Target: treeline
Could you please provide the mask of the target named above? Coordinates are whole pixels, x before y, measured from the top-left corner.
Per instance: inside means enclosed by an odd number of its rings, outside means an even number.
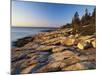
[[[62,28],[69,27],[67,28],[72,28],[72,34],[76,35],[75,34],[87,35],[91,35],[95,33],[96,31],[95,27],[96,29],[95,25],[96,27],[96,9],[95,7],[92,13],[88,12],[88,9],[85,9],[85,13],[80,19],[80,17],[77,11],[75,13],[72,19],[72,22],[69,24],[65,24],[67,25],[62,26]]]

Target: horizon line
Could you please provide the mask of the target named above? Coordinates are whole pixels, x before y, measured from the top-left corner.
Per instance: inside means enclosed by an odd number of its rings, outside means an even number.
[[[13,27],[24,27],[28,28],[26,27],[31,28],[31,27],[34,28],[60,28],[58,27],[39,27],[27,26],[10,26]]]

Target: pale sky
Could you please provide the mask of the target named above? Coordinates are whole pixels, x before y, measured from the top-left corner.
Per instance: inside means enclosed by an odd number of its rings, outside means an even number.
[[[85,12],[86,7],[89,11],[91,13],[95,7],[96,6],[84,5],[79,5],[63,4],[47,3],[32,2],[26,1],[19,1],[13,0],[12,3],[12,26],[33,27],[58,27],[67,23],[70,23],[75,12],[78,11],[78,12],[80,16],[81,17]]]

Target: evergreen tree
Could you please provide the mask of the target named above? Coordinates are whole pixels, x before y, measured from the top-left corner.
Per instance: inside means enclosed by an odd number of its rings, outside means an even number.
[[[92,11],[92,15],[89,11],[88,13],[88,9],[85,10],[85,13],[80,20],[78,12],[75,13],[73,18],[72,21],[71,26],[72,24],[72,33],[75,35],[77,33],[81,35],[93,35],[94,34],[96,29],[95,30],[96,26],[95,28],[96,23],[95,25],[96,21],[96,7],[93,12]]]
[[[88,9],[86,7],[85,13],[85,17],[87,20],[88,16]]]
[[[96,30],[95,27],[95,17],[96,13],[94,8],[94,10],[91,16],[91,13],[88,12],[88,8],[87,10],[86,8],[85,13],[82,17],[81,19],[81,23],[82,27],[81,28],[82,32],[81,30],[82,35],[90,35],[96,32],[94,31]]]
[[[81,19],[81,25],[84,25],[85,21],[85,16],[83,15]]]
[[[85,13],[82,17],[81,19],[81,23],[82,25],[86,25],[89,24],[91,17],[91,13],[89,13],[87,8],[86,7]]]
[[[80,25],[80,20],[78,12],[76,12],[72,20],[72,25],[73,29],[72,33],[74,34],[79,33]]]
[[[92,14],[92,21],[95,25],[96,21],[96,8],[94,8],[94,10]]]
[[[91,18],[89,11],[88,13],[88,9],[86,7],[85,14],[85,20],[84,25],[85,25],[89,24],[90,20],[90,16]]]
[[[96,8],[94,8],[94,10],[92,14],[92,17],[96,17]]]

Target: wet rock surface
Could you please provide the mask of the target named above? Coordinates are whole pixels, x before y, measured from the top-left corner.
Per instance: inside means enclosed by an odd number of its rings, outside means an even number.
[[[16,48],[12,48],[11,59],[11,68],[12,74],[18,74],[23,73],[21,74],[32,73],[37,73],[48,72],[65,71],[81,70],[94,69],[96,68],[96,48],[95,44],[96,38],[91,36],[96,36],[94,35],[87,36],[83,36],[76,38],[73,34],[73,37],[69,35],[69,33],[68,32],[72,30],[70,29],[57,29],[59,30],[48,32],[43,32],[36,35],[28,38],[24,38],[22,42],[18,42],[17,40],[18,45],[22,45]],[[24,40],[24,44],[22,44],[23,42]]]

